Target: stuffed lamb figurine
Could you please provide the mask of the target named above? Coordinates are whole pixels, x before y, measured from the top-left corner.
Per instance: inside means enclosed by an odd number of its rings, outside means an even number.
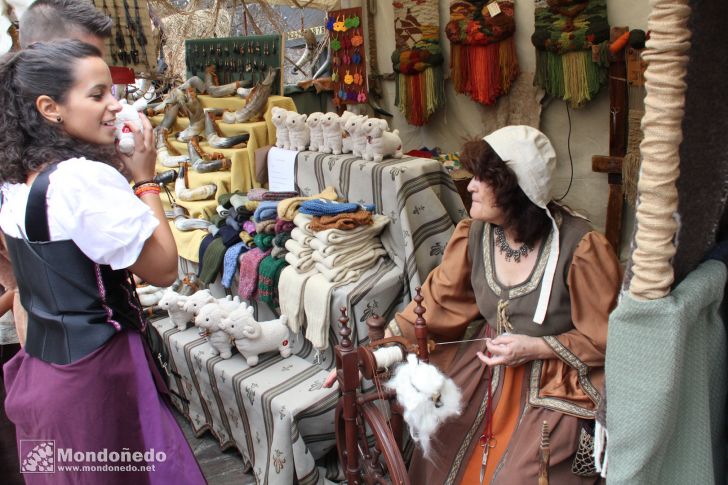
[[[367,141],[365,153],[363,158],[367,160],[373,160],[380,163],[385,157],[401,158],[403,156],[402,149],[402,143],[399,134],[399,129],[392,132],[387,131],[388,127],[386,120],[371,118],[362,124],[361,130]]]
[[[231,313],[219,323],[219,328],[225,331],[234,340],[236,348],[245,358],[248,365],[253,366],[258,364],[260,354],[271,351],[277,350],[283,358],[289,357],[292,351],[289,338],[289,329],[286,324],[287,318],[284,314],[278,319],[265,322],[257,322],[253,317],[253,307],[243,308],[241,307]]]
[[[324,140],[323,149],[319,149],[319,152],[326,153],[331,153],[338,155],[342,153],[342,137],[341,118],[335,113],[330,112],[325,114],[321,122]]]
[[[275,146],[279,148],[290,149],[289,132],[286,123],[288,112],[286,109],[278,107],[273,107],[271,110],[271,120],[276,128],[276,141]]]
[[[344,126],[344,130],[348,133],[349,137],[352,155],[356,156],[363,157],[366,146],[366,136],[361,131],[361,127],[363,126],[364,122],[368,120],[368,116],[362,115],[356,115],[348,118]]]
[[[167,310],[171,321],[177,326],[178,330],[183,331],[186,329],[188,324],[194,317],[193,313],[186,311],[183,308],[185,300],[189,297],[181,295],[172,289],[168,289],[164,294],[158,305],[163,309]]]
[[[234,298],[228,296],[218,299],[211,295],[209,288],[204,290],[200,290],[189,296],[185,302],[179,304],[180,308],[196,316],[204,305],[215,302],[223,304],[228,311],[232,311],[240,305],[246,305],[241,302],[238,296]]]
[[[126,122],[129,122],[141,130],[143,126],[141,118],[137,109],[133,106],[125,103],[121,103],[122,109],[116,116],[114,123],[116,130],[116,138],[118,142],[118,148],[120,152],[127,155],[131,155],[134,151],[135,147],[134,136]]]
[[[232,350],[233,344],[228,334],[220,328],[220,322],[227,317],[230,312],[222,305],[216,301],[215,302],[206,304],[201,308],[195,319],[195,325],[203,329],[212,348],[212,355],[219,355],[224,359],[229,359],[232,355]]]
[[[314,151],[319,151],[323,146],[324,139],[323,134],[323,129],[321,125],[324,114],[320,112],[314,112],[309,115],[306,121],[307,126],[309,127],[310,135],[310,139],[309,150]]]
[[[306,150],[310,141],[310,132],[306,123],[307,115],[294,112],[288,112],[286,120],[286,124],[289,134],[291,150],[300,151]]]

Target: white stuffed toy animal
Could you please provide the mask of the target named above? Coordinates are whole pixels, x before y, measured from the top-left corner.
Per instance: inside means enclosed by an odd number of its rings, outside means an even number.
[[[323,136],[323,129],[321,124],[324,114],[320,112],[314,112],[309,115],[306,121],[307,126],[309,127],[310,135],[310,139],[309,150],[314,151],[319,151],[323,146],[324,139]]]
[[[275,146],[279,148],[290,149],[290,145],[289,132],[286,123],[288,112],[286,109],[278,107],[273,107],[271,110],[271,120],[276,128],[276,141]]]
[[[289,131],[290,145],[290,150],[302,151],[307,149],[310,141],[310,131],[306,123],[307,115],[294,112],[288,112],[286,120],[286,125]]]
[[[212,355],[219,355],[224,359],[229,359],[232,355],[232,350],[233,344],[229,335],[219,327],[221,321],[228,316],[230,312],[223,307],[217,300],[215,302],[204,304],[195,318],[195,325],[203,329],[212,348]]]
[[[366,136],[361,132],[361,128],[364,122],[368,120],[368,116],[362,115],[356,115],[348,118],[345,123],[344,130],[348,133],[351,147],[351,153],[355,156],[363,157],[366,146]]]
[[[246,306],[244,302],[242,304],[238,296],[232,297],[228,295],[228,296],[217,299],[211,294],[209,289],[205,289],[196,292],[188,297],[185,302],[178,305],[185,311],[193,313],[193,315],[197,315],[203,306],[209,303],[218,302],[224,306],[229,312],[235,309],[240,305]]]
[[[254,366],[258,364],[260,354],[271,351],[277,350],[283,358],[289,357],[292,351],[290,344],[290,331],[287,325],[287,317],[283,314],[279,319],[263,322],[257,322],[253,317],[253,307],[235,309],[218,326],[232,337],[238,350],[245,358],[248,366]]]
[[[134,137],[131,129],[127,126],[127,122],[131,123],[141,130],[144,128],[139,113],[134,106],[128,104],[122,103],[122,110],[116,116],[115,123],[116,133],[116,138],[118,142],[118,148],[120,152],[127,155],[131,155],[134,151]]]
[[[390,156],[394,158],[400,158],[403,156],[402,149],[402,143],[399,134],[399,129],[392,132],[387,131],[388,127],[386,120],[371,118],[362,124],[362,134],[366,137],[367,143],[363,159],[381,162],[385,157]]]
[[[341,118],[335,113],[330,112],[325,114],[321,122],[324,140],[323,149],[319,149],[319,152],[326,153],[331,153],[338,155],[342,153],[342,139]]]
[[[191,322],[194,317],[193,313],[183,310],[182,306],[188,297],[180,294],[170,288],[164,294],[158,305],[163,309],[167,310],[171,321],[177,326],[178,330],[182,331],[186,329],[189,322]]]
[[[407,363],[400,364],[395,370],[393,377],[385,383],[385,387],[396,391],[398,401],[404,410],[403,417],[409,428],[414,441],[422,447],[425,458],[430,454],[430,441],[436,430],[448,419],[461,414],[461,392],[452,379],[445,376],[433,365],[420,362],[414,354],[410,353],[407,357]]]

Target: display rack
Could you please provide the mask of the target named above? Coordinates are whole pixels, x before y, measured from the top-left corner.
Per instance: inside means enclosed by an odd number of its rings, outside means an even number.
[[[137,77],[153,77],[156,69],[156,63],[158,48],[158,39],[153,35],[147,0],[93,0],[94,5],[112,19],[112,31],[111,36],[106,42],[106,51],[104,59],[111,66],[121,66],[133,69]]]

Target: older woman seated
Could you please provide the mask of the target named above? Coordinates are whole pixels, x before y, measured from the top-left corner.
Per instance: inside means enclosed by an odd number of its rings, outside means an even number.
[[[542,427],[547,426],[550,433],[550,483],[569,484],[598,482],[591,455],[593,421],[603,383],[608,315],[616,303],[620,278],[619,263],[605,238],[590,227],[589,222],[550,200],[551,179],[557,157],[546,135],[528,126],[511,126],[498,130],[482,140],[465,143],[460,162],[475,175],[468,188],[472,195],[471,218],[458,224],[440,264],[428,277],[422,288],[429,333],[439,342],[484,338],[458,345],[438,346],[432,361],[448,372],[463,390],[464,411],[434,443],[430,461],[416,452],[410,468],[412,483],[508,484],[537,483]],[[414,339],[414,304],[410,305],[388,325],[389,332]],[[487,323],[480,326],[473,322],[484,319]]]

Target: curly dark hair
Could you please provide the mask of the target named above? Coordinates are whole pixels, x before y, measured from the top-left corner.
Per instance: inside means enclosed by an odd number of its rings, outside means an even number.
[[[493,188],[496,206],[503,211],[505,220],[503,224],[504,228],[515,231],[517,241],[532,247],[540,240],[547,236],[552,226],[551,221],[545,211],[530,200],[519,186],[517,176],[506,164],[486,141],[480,139],[465,142],[460,153],[460,162],[465,169],[472,173],[477,181],[484,182]],[[553,204],[548,208],[557,209]]]
[[[0,62],[0,166],[0,183],[24,183],[30,173],[37,171],[45,165],[76,157],[84,157],[109,164],[122,171],[122,165],[112,145],[108,146],[93,144],[69,136],[60,124],[50,122],[43,117],[36,107],[36,101],[39,96],[46,95],[59,103],[64,103],[69,92],[76,82],[75,69],[78,60],[89,57],[101,57],[100,51],[94,46],[75,40],[52,43],[37,43],[24,50],[5,56]]]

